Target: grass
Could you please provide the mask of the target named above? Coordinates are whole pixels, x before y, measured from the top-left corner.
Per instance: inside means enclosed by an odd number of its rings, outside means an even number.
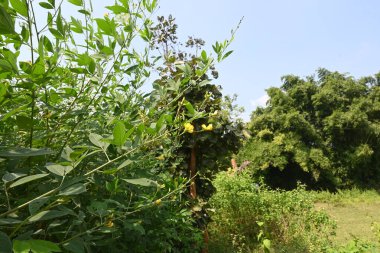
[[[334,239],[337,245],[344,244],[353,239],[357,239],[374,243],[378,241],[379,239],[371,229],[372,224],[376,223],[380,223],[380,194],[374,190],[368,191],[363,191],[356,189],[341,191],[337,193],[321,192],[313,193],[315,198],[315,205],[318,210],[323,210],[333,218],[337,222],[336,236]]]

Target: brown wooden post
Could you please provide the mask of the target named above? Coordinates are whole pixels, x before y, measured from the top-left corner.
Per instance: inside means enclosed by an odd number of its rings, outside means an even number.
[[[191,150],[190,163],[189,161],[190,179],[191,179],[190,184],[190,195],[192,199],[196,199],[197,193],[196,194],[196,189],[195,176],[197,172],[196,167],[196,149],[195,145],[194,145]]]
[[[231,164],[233,172],[236,172],[238,169],[238,167],[235,159],[231,159]]]

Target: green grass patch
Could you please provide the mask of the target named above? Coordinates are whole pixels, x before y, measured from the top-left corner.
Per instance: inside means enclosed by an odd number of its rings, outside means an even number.
[[[336,221],[336,235],[334,239],[334,244],[338,245],[348,245],[348,241],[360,241],[362,244],[365,243],[377,246],[378,251],[373,252],[380,252],[378,240],[380,239],[379,236],[373,228],[375,223],[380,223],[380,194],[374,190],[366,190],[352,189],[340,191],[336,193],[324,192],[312,192],[317,210],[321,210],[328,214],[332,219]]]

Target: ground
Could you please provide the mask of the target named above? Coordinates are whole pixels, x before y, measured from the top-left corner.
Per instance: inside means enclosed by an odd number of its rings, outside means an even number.
[[[319,198],[316,202],[317,209],[323,210],[333,218],[337,222],[336,236],[334,240],[338,246],[345,243],[356,238],[371,242],[376,242],[378,239],[375,234],[371,229],[372,224],[376,222],[380,224],[380,194],[375,191],[366,191],[362,192],[358,191],[353,191],[349,192],[344,192],[333,195],[323,193],[324,196]]]

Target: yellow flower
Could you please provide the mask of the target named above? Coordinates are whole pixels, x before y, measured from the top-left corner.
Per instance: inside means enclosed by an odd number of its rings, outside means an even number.
[[[213,130],[213,126],[214,125],[210,124],[206,126],[205,124],[202,124],[202,129],[205,131],[212,131]]]
[[[160,161],[161,161],[165,160],[165,156],[162,154],[159,156],[155,158]]]
[[[156,206],[157,205],[160,205],[162,201],[160,200],[162,199],[158,199],[154,202]]]
[[[184,124],[185,132],[192,133],[194,132],[194,126],[190,123],[186,123]]]
[[[113,227],[114,225],[113,221],[111,220],[113,219],[108,219],[104,225],[109,228]]]
[[[104,16],[105,17],[109,17],[109,13],[105,13]]]

